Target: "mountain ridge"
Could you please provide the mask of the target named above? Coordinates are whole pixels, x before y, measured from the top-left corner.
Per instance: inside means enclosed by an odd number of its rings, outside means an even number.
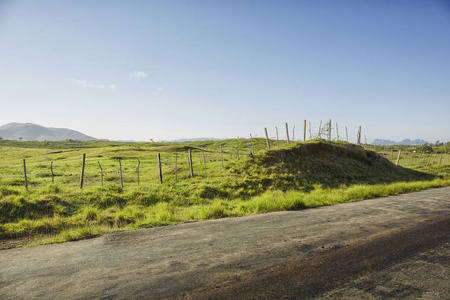
[[[30,123],[25,123],[13,122],[0,126],[0,138],[10,140],[37,141],[63,141],[68,139],[85,141],[86,140],[100,140],[98,139],[84,134],[78,131],[66,128],[45,127],[41,125]],[[428,144],[428,142],[424,140],[418,139],[413,140],[405,139],[399,142],[383,139],[375,139],[372,143],[380,146],[389,145],[421,145]],[[178,143],[208,140],[224,140],[217,138],[184,138],[182,139],[168,141],[166,140],[157,142],[173,142]],[[125,141],[128,142],[136,142],[134,141]]]
[[[396,142],[391,140],[379,139],[375,139],[372,143],[372,145],[386,146],[397,145],[421,145],[428,144],[428,142],[424,140],[418,139],[413,140],[407,139],[405,139],[399,142]]]
[[[12,140],[35,141],[61,141],[69,139],[78,140],[97,140],[96,138],[86,135],[78,131],[66,128],[62,128],[46,127],[41,125],[30,123],[23,123],[13,122],[0,126],[0,137],[4,139]]]

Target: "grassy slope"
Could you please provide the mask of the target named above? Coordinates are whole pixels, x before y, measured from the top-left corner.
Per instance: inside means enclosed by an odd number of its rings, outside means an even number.
[[[198,220],[290,209],[296,209],[364,199],[391,194],[408,192],[438,186],[449,185],[449,165],[433,165],[420,171],[397,166],[376,153],[351,144],[318,140],[302,143],[294,143],[267,151],[263,139],[254,139],[254,159],[246,156],[252,149],[252,142],[248,140],[207,141],[183,144],[157,143],[127,144],[102,142],[70,145],[70,142],[47,144],[43,142],[7,144],[0,144],[0,236],[5,247],[12,246],[11,239],[30,239],[36,243],[58,242],[89,237],[111,231],[164,225]],[[85,189],[80,190],[78,186],[82,152],[87,154]],[[26,158],[31,185],[28,191],[24,190],[22,175],[22,158]],[[195,178],[189,178],[186,150],[193,149]],[[156,160],[156,153],[161,153],[163,163],[164,183],[159,185]],[[124,171],[124,188],[121,188],[117,160],[120,156]],[[106,183],[101,188],[98,161],[103,165]],[[50,162],[53,162],[56,183],[52,185],[49,170]],[[137,186],[136,157],[140,159],[140,186]],[[175,153],[177,157],[177,179],[175,183]],[[222,168],[220,144],[223,150],[224,164]],[[206,173],[203,164],[203,154],[207,163]],[[240,160],[237,159],[239,149]]]

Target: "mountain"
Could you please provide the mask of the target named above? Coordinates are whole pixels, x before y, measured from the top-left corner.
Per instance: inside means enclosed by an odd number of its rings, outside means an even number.
[[[29,123],[14,123],[16,122],[0,126],[0,137],[4,139],[12,140],[35,141],[60,141],[69,139],[76,140],[96,140],[96,138],[86,135],[77,131],[72,130],[64,128],[57,128],[45,127],[40,125]]]
[[[372,143],[372,145],[378,145],[385,146],[396,145],[396,142],[394,141],[382,139],[375,139]]]
[[[372,146],[374,144],[382,146],[387,145],[385,146],[394,145],[423,145],[428,143],[427,141],[419,139],[412,140],[408,139],[405,139],[399,142],[397,142],[389,140],[380,139],[376,139],[372,142]]]
[[[428,142],[424,140],[418,139],[412,140],[412,141],[409,139],[405,139],[400,142],[396,143],[399,145],[421,145],[428,144]]]

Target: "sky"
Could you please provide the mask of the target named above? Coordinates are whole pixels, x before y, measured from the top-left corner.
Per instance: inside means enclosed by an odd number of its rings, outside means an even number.
[[[340,139],[345,140],[345,126],[351,141],[355,141],[358,127],[362,126],[362,135],[370,142],[374,139],[423,139],[430,142],[450,140],[450,1],[442,0],[316,1],[216,0],[102,1],[68,0],[0,0],[0,126],[12,122],[33,123],[49,127],[68,128],[101,139],[149,141],[204,137],[227,138],[264,136],[264,127],[268,129],[270,137],[275,137],[277,127],[281,139],[286,137],[285,122],[298,140],[303,138],[303,121],[311,125],[311,137],[317,135],[318,127],[331,119],[334,139],[337,124]]]

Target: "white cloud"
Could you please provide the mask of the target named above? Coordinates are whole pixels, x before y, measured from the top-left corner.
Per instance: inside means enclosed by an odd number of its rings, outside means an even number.
[[[140,71],[133,71],[135,72],[131,73],[128,74],[129,78],[136,80],[141,80],[143,78],[148,77],[148,74],[144,72]]]
[[[163,89],[163,87],[159,86],[150,86],[150,88],[158,91],[162,91]]]
[[[68,80],[76,83],[81,86],[85,88],[105,89],[110,89],[112,90],[116,89],[116,85],[113,84],[109,85],[97,85],[89,83],[84,80],[74,79],[70,79]]]

